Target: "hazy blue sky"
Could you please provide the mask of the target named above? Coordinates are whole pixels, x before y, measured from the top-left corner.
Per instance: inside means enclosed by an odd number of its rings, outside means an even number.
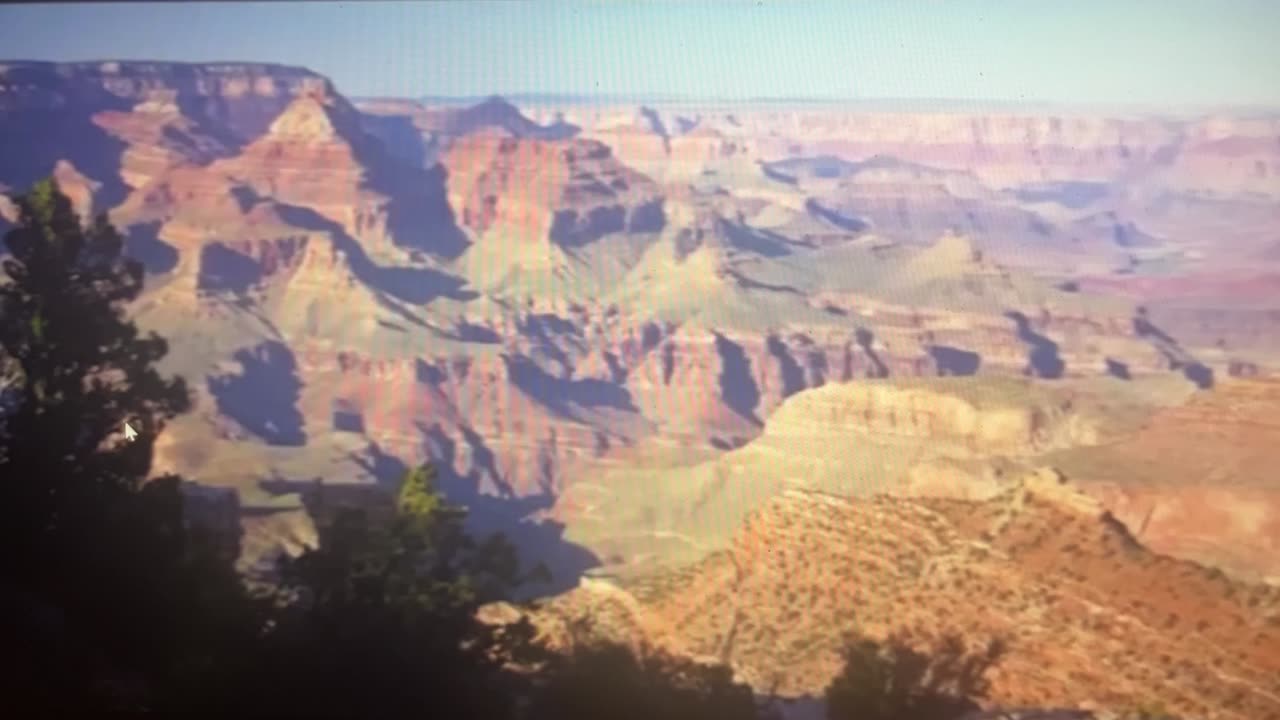
[[[589,3],[268,3],[0,6],[0,55],[13,59],[75,59],[250,60],[303,65],[330,76],[349,95],[472,95],[532,92],[687,95],[705,97],[781,96],[943,98],[1157,103],[1243,103],[1280,105],[1280,0],[1048,0],[840,2],[727,2],[662,4],[618,1]]]

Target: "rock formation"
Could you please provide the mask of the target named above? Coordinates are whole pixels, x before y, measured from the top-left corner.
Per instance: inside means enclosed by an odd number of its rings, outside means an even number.
[[[974,643],[1002,636],[1010,651],[993,675],[992,704],[1015,707],[1055,705],[1121,709],[1158,701],[1184,717],[1261,718],[1280,709],[1275,619],[1280,616],[1280,597],[1275,588],[1234,582],[1204,568],[1150,553],[1092,499],[1051,473],[1039,474],[984,502],[929,499],[845,499],[799,491],[784,492],[746,520],[730,549],[680,571],[637,579],[597,579],[532,611],[535,621],[553,639],[564,622],[588,613],[606,632],[636,641],[639,637],[688,655],[727,661],[744,681],[784,696],[818,696],[837,669],[840,632],[851,629],[877,637],[906,630],[919,642],[955,630]]]
[[[462,225],[482,234],[497,223],[528,232],[533,238],[547,238],[564,247],[577,247],[611,232],[660,230],[662,223],[661,200],[651,181],[617,162],[606,145],[584,140],[552,141],[515,139],[492,133],[481,133],[459,140],[442,162],[449,172],[449,197]]]
[[[1211,393],[1192,398],[1188,403],[1157,412],[1141,430],[1122,441],[1065,456],[1059,466],[1089,492],[1096,495],[1148,545],[1161,552],[1201,562],[1255,579],[1280,577],[1280,499],[1273,481],[1280,429],[1275,420],[1280,409],[1280,383],[1274,377],[1223,382]]]

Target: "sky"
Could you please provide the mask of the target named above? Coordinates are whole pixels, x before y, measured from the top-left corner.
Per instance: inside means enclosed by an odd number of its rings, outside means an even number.
[[[1280,105],[1280,0],[963,0],[690,2],[661,3],[618,0],[582,3],[404,2],[169,3],[0,6],[0,58],[62,61],[116,59],[273,62],[307,67],[331,78],[349,96],[469,96],[541,93],[619,96],[684,96],[692,98],[901,98],[1172,105]]]

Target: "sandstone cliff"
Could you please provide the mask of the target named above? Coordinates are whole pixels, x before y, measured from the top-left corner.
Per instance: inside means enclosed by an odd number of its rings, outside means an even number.
[[[1089,491],[1103,500],[1144,542],[1158,551],[1202,562],[1251,578],[1280,578],[1280,566],[1276,561],[1280,548],[1280,500],[1274,484],[1274,469],[1280,457],[1280,426],[1274,421],[1280,411],[1280,382],[1273,378],[1223,381],[1213,392],[1196,396],[1187,403],[1157,412],[1138,433],[1099,447],[1063,453],[1051,460]]]
[[[313,91],[328,92],[333,89],[328,79],[306,69],[265,63],[197,63],[109,61],[97,63],[8,62],[0,66],[1,108],[7,112],[57,109],[61,111],[79,107],[101,110],[160,100],[180,104],[195,114],[216,119],[244,139],[258,136],[295,96]]]
[[[534,238],[551,240],[564,247],[577,247],[610,232],[658,230],[662,225],[661,203],[656,189],[648,179],[616,161],[610,148],[600,143],[582,140],[553,141],[516,139],[483,132],[460,140],[442,161],[449,172],[449,197],[462,225],[481,233],[498,223],[527,231]]]
[[[20,188],[49,173],[58,159],[67,159],[92,180],[103,184],[109,207],[120,201],[129,187],[139,187],[161,175],[165,169],[187,163],[205,163],[260,135],[294,97],[307,92],[332,92],[329,80],[302,68],[252,63],[200,64],[196,63],[109,62],[93,63],[8,62],[0,65],[0,155],[6,158],[1,170],[9,183]]]

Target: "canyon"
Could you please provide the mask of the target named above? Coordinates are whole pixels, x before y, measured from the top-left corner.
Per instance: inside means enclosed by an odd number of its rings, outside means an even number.
[[[1126,704],[1157,698],[1194,717],[1255,718],[1278,712],[1276,620],[1280,615],[1280,487],[1271,469],[1280,458],[1280,119],[1249,111],[1160,116],[1105,109],[905,109],[854,103],[510,103],[498,97],[451,104],[404,98],[348,98],[327,78],[302,68],[252,63],[49,63],[0,61],[0,187],[10,195],[51,174],[82,216],[105,212],[147,271],[147,289],[130,310],[135,322],[170,339],[164,370],[187,377],[197,404],[157,437],[155,472],[178,472],[225,501],[219,516],[239,533],[246,573],[316,540],[306,501],[318,483],[355,494],[381,491],[409,466],[429,460],[477,529],[501,530],[554,573],[553,597],[494,613],[531,613],[550,635],[571,615],[589,613],[625,637],[727,662],[752,685],[812,697],[832,673],[837,629],[857,627],[881,636],[907,624],[927,640],[948,620],[971,636],[1011,635],[1014,649],[995,687],[999,703]],[[6,199],[0,225],[18,221]]]

